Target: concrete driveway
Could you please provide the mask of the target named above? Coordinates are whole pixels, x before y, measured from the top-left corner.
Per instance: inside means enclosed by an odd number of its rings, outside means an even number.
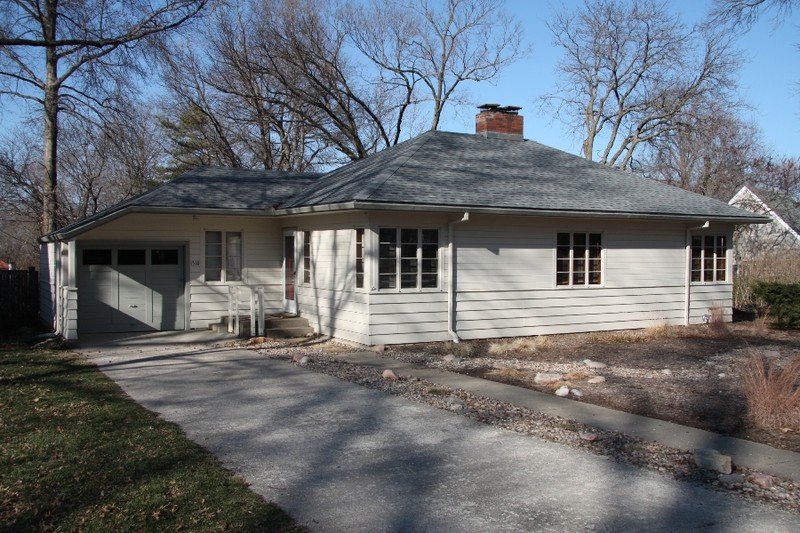
[[[190,344],[173,344],[144,336],[124,342],[108,340],[80,349],[141,405],[180,425],[189,437],[214,453],[226,466],[243,476],[257,493],[279,505],[302,524],[315,531],[359,532],[644,531],[797,531],[800,517],[702,487],[677,481],[573,449],[485,426],[456,415],[361,387],[244,350]]]

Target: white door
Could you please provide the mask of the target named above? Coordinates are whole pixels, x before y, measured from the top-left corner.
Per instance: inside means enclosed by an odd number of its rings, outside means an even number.
[[[296,276],[297,262],[296,257],[295,234],[294,230],[285,230],[283,236],[283,308],[284,312],[297,315],[296,286]]]

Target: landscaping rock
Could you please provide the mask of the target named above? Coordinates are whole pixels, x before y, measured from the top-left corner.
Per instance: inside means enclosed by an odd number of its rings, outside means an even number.
[[[460,362],[459,358],[452,354],[446,354],[443,359],[445,362],[456,363]]]
[[[591,442],[597,441],[599,437],[596,433],[588,432],[579,432],[579,438],[586,441]]]
[[[375,344],[371,349],[372,351],[376,353],[380,353],[384,352],[386,348],[384,344]]]
[[[563,380],[562,374],[550,373],[537,373],[534,378],[534,382],[537,384],[548,384],[558,382]]]
[[[565,397],[569,394],[570,390],[569,387],[563,386],[561,387],[560,387],[555,391],[555,395],[561,397]]]
[[[587,359],[586,358],[583,362],[588,368],[595,369],[600,369],[607,368],[608,365],[604,363]]]
[[[583,393],[580,390],[576,389],[570,389],[570,392],[573,396],[578,397],[583,397]]]
[[[668,376],[670,376],[674,373],[669,369],[663,369],[661,372],[662,374]]]
[[[747,477],[747,481],[753,484],[765,489],[769,489],[774,487],[775,481],[773,477],[769,475],[761,473],[754,473]]]
[[[389,380],[398,380],[399,378],[395,372],[393,370],[389,369],[385,369],[382,374],[382,378]]]
[[[587,381],[587,382],[591,384],[598,384],[606,382],[606,378],[602,376],[596,376],[591,378]]]
[[[311,362],[311,358],[307,356],[303,356],[305,357],[300,358],[299,363],[298,361],[299,366],[304,367],[309,363]]]
[[[694,450],[694,461],[697,466],[704,469],[717,471],[722,474],[732,474],[732,460],[730,456],[723,454],[716,450],[707,448],[699,448]]]
[[[292,356],[292,362],[296,364],[298,364],[302,358],[307,357],[307,356],[302,353],[297,353]]]
[[[465,404],[457,395],[451,394],[447,400],[447,406],[449,410],[454,411],[459,411],[465,408]]]

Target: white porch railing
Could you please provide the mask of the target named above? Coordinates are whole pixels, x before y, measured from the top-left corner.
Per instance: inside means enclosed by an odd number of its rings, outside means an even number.
[[[250,320],[250,336],[254,337],[260,334],[263,335],[265,324],[265,288],[261,286],[229,286],[228,311],[228,332],[239,336],[241,332],[241,318],[242,314],[249,314]]]
[[[77,287],[62,286],[60,289],[60,296],[59,300],[57,332],[69,343],[73,342],[77,340],[77,307],[78,303],[77,296]]]

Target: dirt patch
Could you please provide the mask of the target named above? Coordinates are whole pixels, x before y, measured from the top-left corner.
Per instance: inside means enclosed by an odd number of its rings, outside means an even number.
[[[742,365],[754,352],[781,359],[800,355],[800,332],[770,330],[743,322],[728,325],[723,331],[712,331],[707,327],[675,327],[641,331],[548,336],[524,349],[504,349],[498,345],[512,340],[466,342],[459,345],[439,343],[390,347],[393,356],[492,380],[546,392],[566,384],[582,396],[570,395],[572,399],[706,430],[800,452],[800,426],[771,430],[760,429],[748,421],[746,403],[741,384]],[[566,383],[542,384],[535,382],[536,373],[556,373],[564,376]],[[588,368],[586,360],[604,363],[606,368]],[[456,355],[455,361],[444,361],[444,355]],[[589,383],[595,377],[605,378],[602,383]]]

